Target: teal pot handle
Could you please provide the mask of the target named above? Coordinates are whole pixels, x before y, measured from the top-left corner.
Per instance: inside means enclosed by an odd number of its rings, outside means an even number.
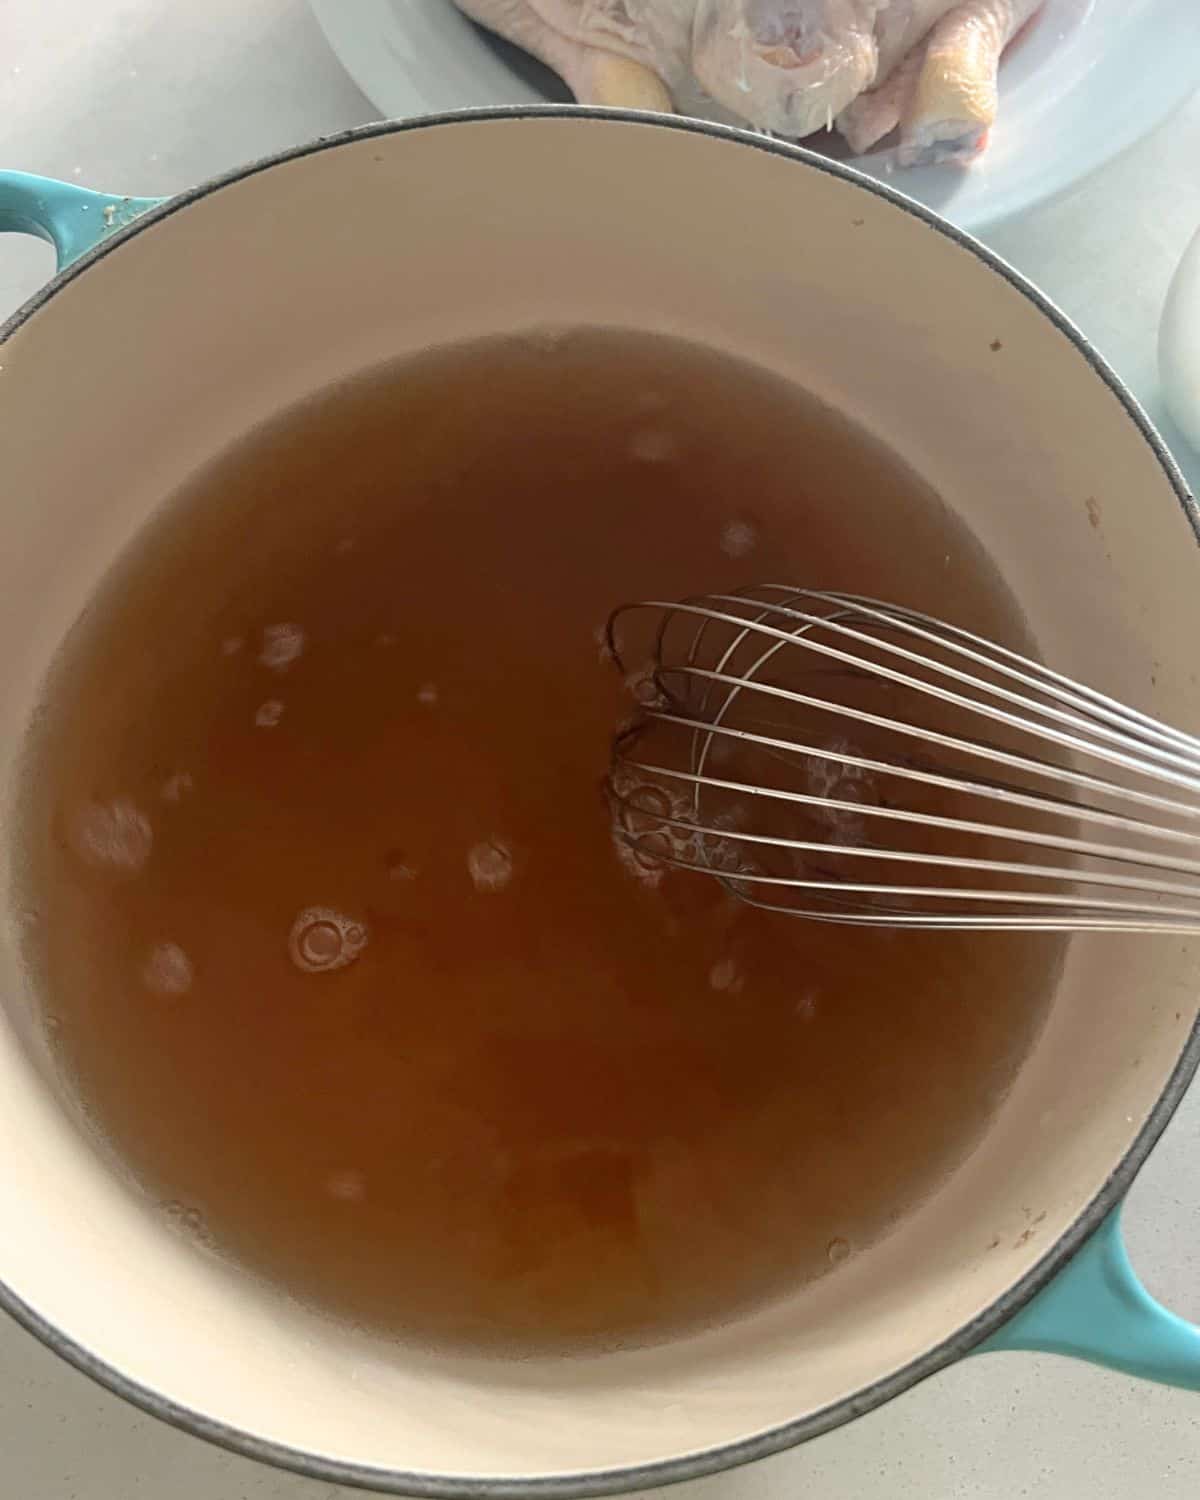
[[[0,231],[28,233],[49,241],[55,247],[59,272],[163,199],[123,197],[95,192],[79,186],[15,171],[0,171]]]
[[[995,1334],[976,1348],[975,1353],[1003,1350],[1043,1351],[1072,1356],[1164,1384],[1200,1391],[1200,1329],[1166,1310],[1145,1290],[1132,1268],[1120,1229],[1119,1208],[1112,1212],[1060,1273]]]

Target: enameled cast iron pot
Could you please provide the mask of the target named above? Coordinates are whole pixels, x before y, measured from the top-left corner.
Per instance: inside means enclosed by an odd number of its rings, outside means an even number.
[[[1045,657],[1061,669],[1184,727],[1200,726],[1200,520],[1179,475],[1128,394],[1054,308],[974,242],[877,185],[810,155],[746,134],[676,120],[550,108],[382,125],[292,151],[157,205],[13,174],[0,177],[0,225],[53,239],[61,273],[0,332],[0,706],[6,799],[24,727],[52,654],[113,558],[184,478],[257,422],[337,379],[427,345],[548,321],[612,324],[677,333],[759,362],[802,384],[890,444],[958,509],[1003,568]],[[275,1298],[234,1269],[188,1249],[106,1167],[55,1096],[9,920],[0,955],[0,1300],[59,1352],[150,1411],[246,1453],[330,1479],[412,1494],[456,1497],[607,1494],[699,1474],[793,1445],[869,1409],[971,1350],[1030,1347],[1074,1353],[1154,1378],[1200,1389],[1200,1333],[1158,1307],[1133,1279],[1115,1224],[1120,1199],[1179,1100],[1200,1054],[1200,947],[1182,940],[1093,936],[1073,942],[1045,1029],[983,1140],[955,1176],[892,1235],[792,1300],[669,1346],[571,1361],[512,1363],[383,1350]]]

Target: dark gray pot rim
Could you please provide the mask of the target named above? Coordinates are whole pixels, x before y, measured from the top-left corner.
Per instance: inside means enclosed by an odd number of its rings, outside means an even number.
[[[758,1460],[815,1437],[875,1408],[967,1354],[1004,1324],[1058,1273],[1121,1200],[1178,1105],[1200,1061],[1200,1017],[1183,1046],[1171,1076],[1136,1137],[1090,1204],[1033,1268],[969,1323],[898,1371],[825,1408],[746,1439],[674,1458],[640,1465],[528,1479],[452,1477],[377,1468],[328,1458],[259,1437],[185,1407],[125,1376],[51,1324],[0,1280],[0,1306],[49,1348],[119,1396],[152,1415],[243,1456],[325,1481],[388,1493],[442,1500],[578,1500],[684,1481]],[[1074,324],[1025,278],[971,236],[895,190],[813,152],[729,127],[675,117],[564,105],[545,105],[469,110],[363,126],[265,157],[164,201],[104,241],[50,281],[0,327],[0,345],[52,296],[132,237],[147,232],[179,210],[227,186],[294,159],[373,137],[486,121],[509,122],[537,118],[590,118],[707,136],[790,159],[850,183],[918,219],[965,250],[1029,299],[1072,345],[1119,402],[1155,456],[1200,542],[1200,510],[1175,462],[1135,398]]]

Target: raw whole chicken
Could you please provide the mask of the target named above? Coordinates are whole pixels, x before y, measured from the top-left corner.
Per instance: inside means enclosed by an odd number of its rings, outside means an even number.
[[[898,159],[903,165],[968,159],[983,149],[997,112],[997,67],[1008,44],[1044,0],[453,0],[471,18],[540,58],[561,76],[582,103],[698,114],[740,122],[795,139],[835,125],[855,152],[863,153],[899,127]]]

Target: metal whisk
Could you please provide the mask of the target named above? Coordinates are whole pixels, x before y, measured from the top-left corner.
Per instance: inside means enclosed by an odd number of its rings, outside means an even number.
[[[934,929],[1078,930],[1184,932],[1200,930],[1200,741],[1001,646],[917,612],[847,594],[766,585],[734,593],[624,605],[608,621],[608,644],[640,707],[615,740],[608,785],[616,838],[651,879],[671,866],[704,872],[753,905],[827,921]]]

